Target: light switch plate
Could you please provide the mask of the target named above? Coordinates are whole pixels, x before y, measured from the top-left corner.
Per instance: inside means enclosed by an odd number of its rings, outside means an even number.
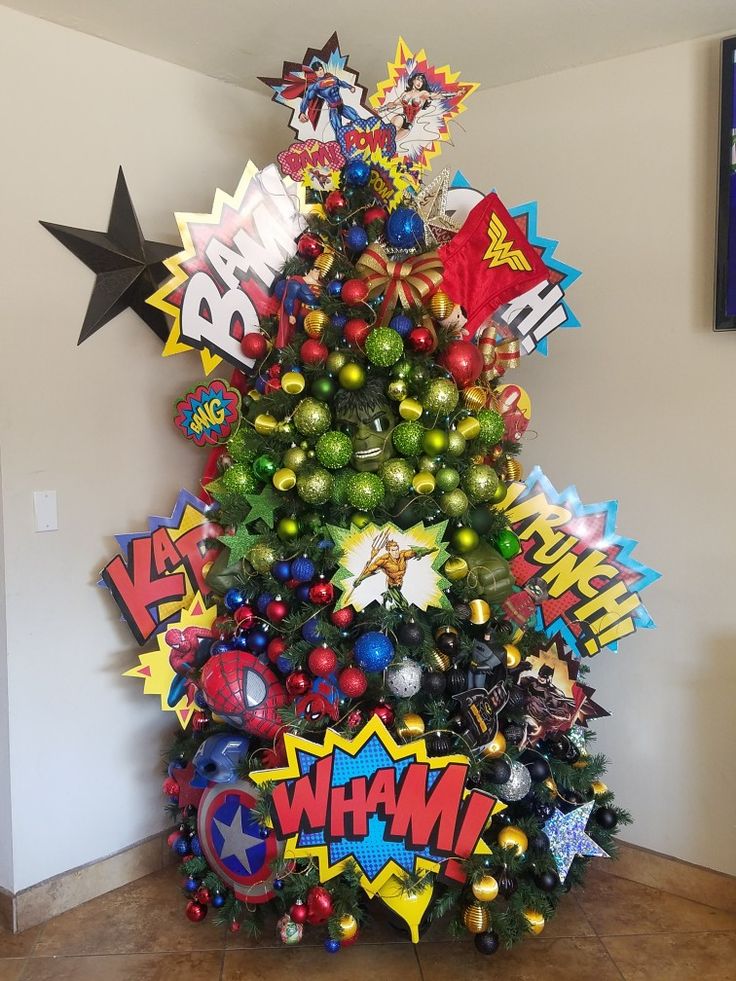
[[[35,526],[37,532],[58,530],[57,496],[56,491],[34,491],[33,496],[34,504]]]

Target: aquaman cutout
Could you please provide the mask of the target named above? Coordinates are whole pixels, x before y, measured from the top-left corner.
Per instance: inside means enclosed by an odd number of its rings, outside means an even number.
[[[340,390],[334,398],[334,409],[338,428],[351,437],[353,449],[352,465],[358,472],[374,472],[393,455],[391,435],[396,423],[396,418],[390,403],[384,394],[381,379],[368,379],[363,389],[355,391]]]
[[[383,596],[397,605],[406,605],[401,593],[409,559],[418,559],[438,551],[438,548],[415,547],[407,549],[401,549],[396,541],[390,538],[388,532],[383,532],[373,540],[370,558],[354,583],[354,589],[364,580],[370,576],[380,572],[386,576],[386,589]]]

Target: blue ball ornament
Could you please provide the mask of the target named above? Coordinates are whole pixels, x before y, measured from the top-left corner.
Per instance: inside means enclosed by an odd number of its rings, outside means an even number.
[[[189,844],[187,839],[179,836],[173,845],[173,851],[177,854],[181,856],[188,854],[189,850]]]
[[[397,332],[402,338],[406,337],[414,327],[414,323],[410,317],[403,313],[399,313],[392,317],[389,323],[390,328]]]
[[[337,313],[332,315],[331,320],[332,325],[337,329],[342,330],[349,319],[343,314],[339,314]]]
[[[309,592],[311,587],[309,583],[302,583],[296,587],[295,594],[299,601],[305,603],[309,601]]]
[[[294,671],[294,664],[289,659],[282,655],[277,658],[276,662],[276,666],[282,674],[287,675]]]
[[[331,938],[327,938],[324,942],[324,946],[325,950],[329,953],[337,953],[341,949],[341,945],[340,941]]]
[[[304,624],[301,631],[303,639],[314,644],[321,642],[322,638],[319,628],[319,623],[317,618],[310,618]]]
[[[424,224],[419,214],[411,208],[405,207],[397,207],[389,216],[386,226],[386,234],[389,244],[397,248],[408,249],[424,244]]]
[[[343,176],[346,184],[354,186],[366,186],[370,177],[370,166],[365,160],[359,158],[348,161],[343,170]]]
[[[200,843],[199,839],[196,835],[191,838],[190,843],[190,850],[192,854],[196,857],[201,856],[202,852]]]
[[[251,630],[247,633],[248,644],[248,648],[252,653],[257,655],[265,651],[269,641],[269,637],[266,631],[259,627]]]
[[[232,644],[228,641],[220,641],[212,645],[210,652],[212,656],[223,654],[232,649]]]
[[[265,394],[267,381],[263,378],[259,376],[256,381],[255,386],[257,392],[262,395]]]
[[[225,902],[225,897],[220,893],[215,893],[211,899],[211,905],[215,908],[219,908],[223,906]]]
[[[273,596],[267,593],[263,593],[257,598],[256,602],[256,606],[259,614],[264,616],[266,612],[266,608],[273,598]]]
[[[271,568],[271,573],[276,580],[280,582],[287,582],[291,577],[291,562],[284,560],[275,561]]]
[[[342,281],[336,279],[330,281],[327,285],[326,289],[328,294],[333,297],[339,297],[341,293],[342,287]]]
[[[195,892],[199,887],[199,883],[193,877],[189,877],[184,883],[184,887],[187,892]]]
[[[361,252],[368,246],[368,235],[364,228],[356,225],[348,229],[345,238],[345,244],[348,250],[355,252]]]
[[[273,888],[278,891],[283,890],[284,886],[284,881],[281,879],[273,879]]]
[[[394,646],[386,635],[377,631],[368,631],[360,636],[355,643],[354,648],[355,661],[359,667],[365,671],[372,672],[382,671],[392,662],[394,655]]]
[[[246,603],[246,597],[242,589],[232,588],[226,592],[224,599],[225,606],[228,611],[233,612]]]
[[[232,645],[234,649],[241,650],[248,650],[249,646],[247,636],[244,634],[238,634],[232,638]]]
[[[291,577],[301,583],[305,583],[313,579],[316,573],[316,568],[313,562],[306,556],[300,556],[293,560],[291,564]]]

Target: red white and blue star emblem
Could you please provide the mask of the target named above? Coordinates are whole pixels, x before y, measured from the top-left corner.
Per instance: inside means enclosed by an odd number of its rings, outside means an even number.
[[[254,903],[265,903],[274,896],[271,864],[282,851],[283,845],[270,830],[265,838],[253,812],[258,795],[257,789],[248,779],[231,783],[211,785],[203,794],[198,811],[198,834],[203,852],[213,870],[229,885],[237,899]]]

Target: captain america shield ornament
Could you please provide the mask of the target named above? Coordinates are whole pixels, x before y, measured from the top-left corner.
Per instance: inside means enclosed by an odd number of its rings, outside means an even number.
[[[202,850],[213,871],[229,886],[238,900],[261,904],[274,897],[272,862],[283,853],[283,842],[279,841],[272,830],[268,830],[265,839],[253,811],[259,791],[248,779],[231,783],[211,785],[203,794],[198,810],[197,829]]]

